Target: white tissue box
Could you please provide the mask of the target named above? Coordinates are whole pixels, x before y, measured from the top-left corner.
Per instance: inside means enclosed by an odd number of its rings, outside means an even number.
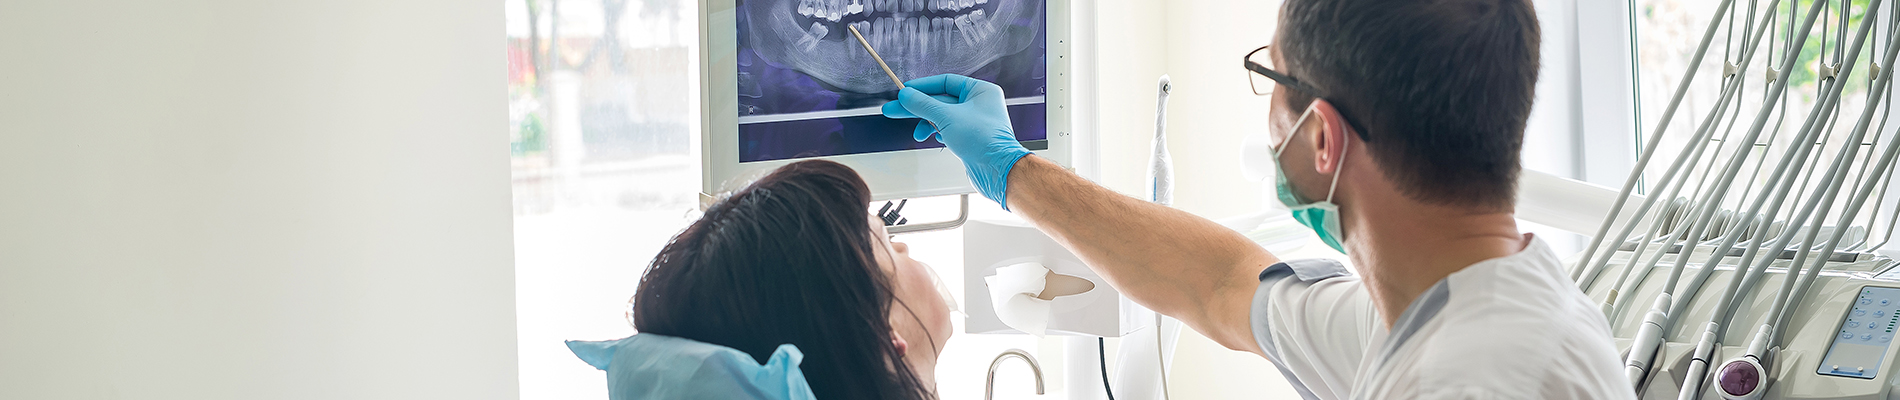
[[[1055,297],[1042,303],[1043,307],[1028,305],[1028,301],[1013,302],[1008,314],[1020,325],[1034,326],[1025,319],[1042,319],[1046,334],[1117,337],[1152,323],[1153,313],[1127,300],[1072,253],[1026,222],[1005,220],[970,220],[963,226],[964,250],[966,333],[1031,333],[1013,328],[1000,316],[994,298],[1006,298],[1017,292],[993,293],[990,277],[999,275],[996,269],[1029,263],[1034,263],[1056,274],[1072,276],[1088,281],[1094,287],[1078,294]],[[1004,282],[1002,286],[1017,290],[1026,285],[1043,286],[1035,283]]]

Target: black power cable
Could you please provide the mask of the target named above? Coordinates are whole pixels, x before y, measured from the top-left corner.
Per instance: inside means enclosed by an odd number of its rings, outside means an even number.
[[[1105,392],[1107,395],[1108,400],[1114,400],[1114,396],[1112,392],[1106,371],[1105,350],[1105,338],[1101,337],[1098,337],[1098,359],[1101,365],[1101,374]]]

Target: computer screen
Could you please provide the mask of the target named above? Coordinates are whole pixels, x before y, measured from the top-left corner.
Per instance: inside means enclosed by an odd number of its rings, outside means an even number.
[[[845,26],[855,26],[899,78],[906,80],[942,74],[960,74],[995,83],[1005,92],[1007,108],[1017,139],[1031,150],[1048,149],[1048,63],[1047,0],[736,0],[737,161],[742,163],[885,152],[943,147],[938,141],[916,142],[911,135],[918,120],[885,118],[879,108],[895,98],[899,88]]]

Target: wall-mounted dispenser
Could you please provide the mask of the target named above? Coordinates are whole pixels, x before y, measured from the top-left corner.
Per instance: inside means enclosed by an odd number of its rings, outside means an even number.
[[[1072,253],[1027,222],[1002,220],[970,220],[964,227],[965,295],[968,333],[1026,333],[1038,335],[1053,334],[1117,337],[1140,326],[1123,326],[1124,302],[1121,295]]]

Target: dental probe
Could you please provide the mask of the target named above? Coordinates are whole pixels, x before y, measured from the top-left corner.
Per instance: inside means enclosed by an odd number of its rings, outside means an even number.
[[[845,25],[853,35],[869,53],[887,75],[900,90],[906,85],[894,73],[871,46],[854,26],[847,24]],[[934,122],[925,119],[925,122],[929,123],[934,129],[938,129]]]

